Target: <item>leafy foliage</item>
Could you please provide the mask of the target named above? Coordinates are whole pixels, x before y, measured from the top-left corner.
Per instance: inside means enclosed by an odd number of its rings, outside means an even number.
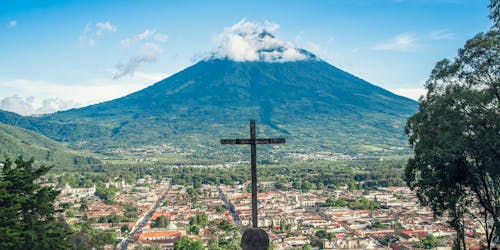
[[[437,63],[426,85],[427,95],[421,101],[418,112],[408,120],[406,131],[415,156],[409,160],[405,173],[407,184],[416,191],[422,205],[430,205],[437,216],[448,210],[451,217],[450,223],[457,231],[462,247],[465,249],[463,216],[476,199],[484,209],[484,226],[488,248],[495,234],[500,238],[500,112],[500,31],[498,27],[498,13],[492,13],[496,25],[489,32],[477,34],[473,39],[466,42],[464,48],[460,49],[457,57],[452,61],[446,59]],[[492,1],[492,11],[498,10],[499,1]]]
[[[151,225],[152,228],[166,228],[170,223],[170,222],[166,216],[162,215],[161,215],[152,222]]]
[[[89,228],[88,225],[82,225],[82,229],[75,233],[72,239],[72,249],[103,249],[107,245],[112,245],[117,243],[116,235],[111,231],[106,231],[94,229]]]
[[[99,185],[96,188],[95,195],[101,199],[104,202],[108,204],[113,203],[117,191],[115,187],[111,187],[107,188]]]
[[[182,236],[180,239],[175,242],[174,247],[175,250],[202,250],[204,249],[203,242],[200,240],[194,240],[192,239],[187,236]]]
[[[8,159],[3,162],[2,170],[0,173],[0,219],[0,249],[66,249],[70,247],[72,231],[66,223],[62,219],[58,219],[54,217],[55,212],[53,204],[59,192],[48,186],[42,186],[37,184],[37,180],[49,171],[50,167],[42,166],[36,169],[32,168],[33,159],[27,161],[20,157],[13,162]]]
[[[196,214],[196,215],[189,218],[189,224],[192,225],[198,225],[202,227],[206,226],[208,223],[208,216],[204,213],[198,213],[200,214]]]
[[[380,208],[380,204],[376,202],[363,198],[355,200],[338,199],[332,198],[328,198],[325,203],[318,204],[320,205],[318,206],[327,207],[348,207],[351,209],[355,210],[376,209]]]

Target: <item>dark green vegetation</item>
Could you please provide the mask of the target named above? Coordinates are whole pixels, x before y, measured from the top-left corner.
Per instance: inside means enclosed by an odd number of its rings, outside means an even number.
[[[105,187],[101,185],[97,185],[95,195],[101,199],[104,203],[108,204],[113,203],[116,194],[116,190],[117,191],[115,187],[105,188]]]
[[[319,204],[319,206],[324,207],[349,207],[349,208],[354,210],[361,209],[363,210],[368,209],[376,209],[380,208],[380,207],[379,203],[363,198],[356,200],[337,199],[333,198],[328,198],[325,203]]]
[[[129,150],[147,145],[172,145],[184,151],[195,150],[194,154],[183,157],[192,159],[220,157],[221,148],[218,144],[220,138],[248,137],[248,120],[257,119],[258,136],[280,136],[288,139],[281,152],[310,152],[326,150],[348,154],[368,153],[378,155],[408,153],[406,139],[403,132],[405,120],[417,110],[417,102],[393,94],[358,78],[310,55],[310,60],[284,63],[238,62],[217,59],[202,61],[143,90],[109,102],[38,117],[22,117],[12,113],[0,112],[0,121],[35,131],[55,140],[66,143],[75,149],[84,149],[115,156],[120,154],[112,149],[120,148]],[[227,149],[231,152],[240,152],[236,149]]]
[[[356,161],[321,162],[309,163],[297,163],[286,165],[259,165],[258,168],[259,188],[287,190],[294,188],[302,190],[323,189],[327,188],[336,189],[345,185],[351,190],[391,186],[403,186],[404,182],[402,178],[404,160],[388,160],[384,161],[374,160],[360,160]],[[243,183],[250,180],[250,166],[244,165],[229,167],[204,167],[172,166],[142,165],[109,165],[102,167],[81,166],[77,169],[71,168],[65,169],[57,168],[52,173],[56,175],[61,175],[60,180],[74,187],[91,187],[95,182],[98,187],[103,183],[122,179],[130,183],[149,175],[158,180],[165,178],[172,178],[173,184],[184,185],[190,185],[194,187],[187,190],[189,195],[196,196],[196,190],[204,184],[221,184],[232,185],[236,183]],[[264,185],[265,181],[274,181],[274,187]]]
[[[60,144],[46,137],[32,131],[0,123],[0,157],[15,157],[22,155],[26,158],[34,157],[41,163],[55,163],[59,165],[87,165],[98,164],[100,161],[95,158],[76,151],[66,148]]]
[[[465,43],[464,48],[460,49],[456,58],[451,61],[446,59],[437,63],[426,85],[427,94],[420,104],[419,111],[407,121],[407,131],[415,156],[409,160],[405,173],[407,184],[416,191],[421,204],[431,206],[436,216],[448,212],[451,224],[457,231],[457,247],[466,249],[465,236],[464,214],[468,214],[471,207],[479,205],[483,209],[479,220],[486,234],[486,248],[490,249],[492,241],[500,241],[500,66],[500,34],[498,13],[500,12],[500,1],[493,0],[490,5],[494,26],[487,33],[480,33]]]
[[[397,161],[389,162],[367,161],[351,161],[331,163],[325,162],[321,162],[306,164],[274,165],[259,166],[258,173],[259,177],[259,181],[274,181],[274,188],[285,190],[294,188],[306,191],[308,190],[328,188],[335,189],[345,185],[352,189],[368,189],[381,186],[400,186],[405,185],[401,178],[402,172],[402,166]],[[242,183],[248,181],[250,173],[249,166],[238,166],[240,167],[220,168],[166,168],[162,171],[164,176],[171,176],[174,184],[188,185],[191,184],[195,187],[205,184],[225,184],[230,185],[236,182]]]
[[[203,243],[203,241],[199,240],[194,240],[187,236],[182,236],[179,240],[175,242],[174,247],[174,249],[179,250],[201,250],[205,249]]]
[[[14,162],[8,160],[3,163],[0,174],[0,219],[0,249],[65,249],[70,246],[71,230],[64,220],[55,218],[55,212],[53,204],[59,192],[50,187],[42,187],[34,183],[37,179],[48,172],[51,167],[41,167],[37,169],[32,168],[32,161],[25,161],[20,157]]]
[[[153,228],[166,228],[170,223],[170,222],[166,216],[162,215],[152,221],[151,226]]]
[[[20,157],[13,162],[7,159],[1,163],[0,180],[0,249],[82,249],[101,248],[107,244],[113,244],[116,240],[111,232],[106,232],[91,229],[86,225],[77,225],[76,229],[72,228],[61,218],[55,218],[56,211],[53,204],[59,192],[52,187],[38,184],[41,177],[45,175],[51,168],[43,166],[34,169],[32,160],[25,161]]]

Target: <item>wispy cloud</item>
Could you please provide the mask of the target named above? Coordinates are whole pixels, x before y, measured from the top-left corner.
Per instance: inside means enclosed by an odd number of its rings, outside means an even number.
[[[455,38],[455,34],[450,32],[446,30],[437,30],[428,34],[428,37],[433,40],[451,40]]]
[[[120,62],[116,64],[113,79],[118,79],[123,77],[127,75],[133,76],[136,70],[142,65],[146,63],[151,63],[155,61],[159,55],[163,52],[162,48],[157,43],[165,43],[168,39],[168,35],[158,32],[153,29],[147,29],[142,32],[132,37],[123,39],[120,42],[121,46],[125,47],[129,47],[135,44],[140,45],[140,48],[136,55],[129,58],[129,60],[125,62]]]
[[[91,23],[87,23],[82,34],[82,35],[79,36],[78,41],[78,47],[83,48],[90,47],[94,47],[96,44],[96,40],[98,39],[106,33],[115,32],[117,31],[117,26],[112,24],[108,21],[104,22],[99,22],[95,24],[95,28]]]
[[[44,80],[0,78],[0,109],[18,113],[25,115],[49,113],[89,105],[118,98],[142,89],[153,83],[168,77],[172,73],[155,73],[136,71],[132,77],[125,77],[117,80],[113,80],[108,77],[86,79],[76,83],[71,84],[48,81]]]
[[[307,56],[299,51],[291,42],[285,42],[271,34],[276,32],[279,28],[278,24],[270,22],[266,22],[263,24],[255,22],[249,22],[244,19],[230,27],[225,28],[223,32],[217,35],[214,39],[218,47],[212,54],[212,58],[228,58],[237,61],[255,61],[260,60],[268,62],[280,62],[302,60],[307,59]]]
[[[32,96],[25,98],[18,95],[14,95],[3,98],[0,102],[0,109],[8,111],[17,113],[22,115],[43,114],[53,113],[57,111],[66,110],[77,107],[81,106],[80,104],[72,100],[65,100],[58,98],[49,98],[40,100]]]
[[[150,63],[154,62],[157,58],[163,51],[159,46],[153,43],[145,43],[142,47],[139,54],[130,58],[127,62],[123,63],[118,63],[115,68],[117,70],[113,78],[118,79],[123,77],[127,75],[133,76],[134,72],[139,68],[139,66],[145,63]]]
[[[120,41],[120,44],[125,47],[129,46],[137,42],[145,40],[149,38],[151,38],[155,41],[162,42],[166,42],[168,39],[168,35],[160,33],[155,30],[151,30],[147,29],[146,30],[130,38],[126,38]]]
[[[17,21],[15,20],[11,20],[6,24],[7,28],[12,28],[16,26],[17,25]]]
[[[106,32],[116,32],[117,30],[117,26],[113,25],[108,21],[104,22],[100,22],[96,23],[96,26],[97,30],[95,34],[97,35],[95,36],[100,36],[104,34]]]
[[[166,42],[168,40],[168,36],[166,34],[156,33],[154,36],[154,40],[161,42]]]
[[[385,42],[380,43],[373,46],[372,47],[373,50],[398,51],[403,51],[408,50],[414,47],[415,45],[416,40],[415,36],[407,33],[403,33],[396,36]]]

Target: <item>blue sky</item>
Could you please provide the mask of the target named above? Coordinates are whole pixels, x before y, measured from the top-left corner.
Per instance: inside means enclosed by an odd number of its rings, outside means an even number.
[[[24,114],[52,112],[56,110],[86,105],[116,98],[141,89],[183,69],[193,64],[221,46],[221,36],[227,35],[229,29],[241,23],[271,29],[280,42],[311,51],[331,64],[362,78],[374,84],[414,99],[423,93],[423,85],[435,63],[441,59],[454,57],[458,49],[478,32],[485,31],[490,27],[486,0],[405,0],[243,1],[88,1],[0,1],[0,108]]]

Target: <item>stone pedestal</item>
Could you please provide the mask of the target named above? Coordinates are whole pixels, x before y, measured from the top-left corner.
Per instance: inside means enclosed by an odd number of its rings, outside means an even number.
[[[270,242],[267,233],[263,230],[259,228],[249,228],[244,231],[241,242],[241,246],[243,250],[267,250]]]

